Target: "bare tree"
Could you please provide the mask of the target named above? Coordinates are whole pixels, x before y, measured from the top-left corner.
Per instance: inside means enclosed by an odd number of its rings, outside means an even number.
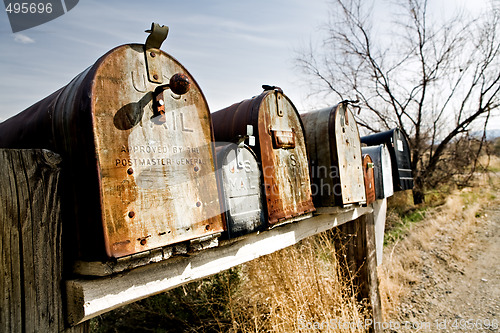
[[[364,111],[357,117],[359,126],[376,132],[398,126],[410,138],[412,166],[414,172],[415,186],[413,191],[415,204],[424,201],[424,189],[435,170],[454,167],[443,165],[449,145],[478,126],[484,130],[492,112],[497,111],[500,104],[500,1],[491,2],[490,9],[474,18],[461,14],[432,16],[426,0],[404,0],[385,8],[386,12],[377,14],[377,25],[373,24],[373,14],[378,8],[364,0],[332,0],[328,23],[324,26],[327,36],[320,48],[311,47],[298,55],[297,63],[307,77],[313,92],[332,94],[341,100],[358,98]]]

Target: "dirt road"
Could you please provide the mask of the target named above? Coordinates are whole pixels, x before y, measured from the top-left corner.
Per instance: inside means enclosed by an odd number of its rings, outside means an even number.
[[[471,236],[471,244],[467,244],[467,248],[449,248],[458,246],[451,241],[453,235],[446,236],[433,239],[431,245],[422,255],[423,264],[420,276],[412,287],[410,294],[404,298],[392,318],[386,318],[386,321],[394,321],[393,328],[386,331],[402,332],[500,332],[500,204],[498,198],[486,208],[477,213],[477,221],[474,232]]]

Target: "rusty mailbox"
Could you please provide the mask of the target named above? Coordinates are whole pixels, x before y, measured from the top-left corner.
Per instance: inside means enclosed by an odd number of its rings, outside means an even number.
[[[363,170],[364,176],[364,184],[366,196],[366,204],[371,204],[376,200],[374,172],[374,164],[370,155],[368,154],[363,154],[362,159]]]
[[[110,51],[61,89],[0,125],[0,146],[15,148],[47,148],[61,154],[63,158],[64,210],[72,210],[65,218],[65,230],[75,237],[78,259],[89,261],[122,257],[179,242],[219,235],[223,229],[214,164],[210,112],[202,91],[188,71],[173,57],[159,49],[168,32],[168,27],[153,24],[145,44],[131,44],[120,46]]]
[[[307,156],[302,123],[296,109],[290,100],[283,94],[282,90],[276,87],[263,86],[265,90],[260,95],[229,106],[212,114],[215,141],[236,141],[247,133],[247,126],[251,125],[254,130],[255,145],[254,150],[261,166],[268,220],[271,226],[304,218],[311,215],[314,210],[311,194]]]
[[[386,198],[392,196],[394,192],[393,187],[392,167],[391,163],[391,159],[389,151],[385,144],[381,144],[376,146],[362,147],[362,154],[369,154],[372,159],[374,166],[374,175],[375,189],[376,199],[381,199]]]
[[[304,125],[311,170],[314,205],[326,207],[335,205],[340,206],[356,203],[364,203],[366,199],[363,177],[361,147],[357,124],[347,102],[343,102],[335,106],[307,113],[301,115]]]
[[[223,208],[227,229],[227,238],[234,238],[253,232],[262,230],[266,228],[265,213],[262,206],[263,202],[260,168],[255,155],[251,149],[246,145],[242,143],[238,145],[233,143],[223,144],[218,144],[216,151],[218,170],[221,180],[221,189],[223,201]]]
[[[399,191],[412,189],[414,183],[412,175],[409,143],[406,135],[398,128],[395,128],[388,131],[382,132],[367,136],[361,137],[361,142],[371,146],[378,145],[383,143],[387,145],[391,157],[394,191]]]

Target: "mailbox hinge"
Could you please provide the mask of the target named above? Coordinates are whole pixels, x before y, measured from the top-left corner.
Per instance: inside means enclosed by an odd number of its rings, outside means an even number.
[[[163,83],[162,67],[161,58],[161,54],[160,47],[163,42],[167,37],[169,29],[167,26],[161,26],[158,24],[153,22],[150,30],[146,30],[146,32],[150,33],[145,43],[145,57],[148,76],[149,81],[159,84]]]

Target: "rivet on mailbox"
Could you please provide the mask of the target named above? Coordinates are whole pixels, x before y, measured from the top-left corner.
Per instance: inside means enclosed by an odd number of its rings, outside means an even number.
[[[265,90],[258,96],[232,105],[212,114],[215,141],[235,142],[247,133],[247,125],[252,125],[254,130],[255,144],[254,151],[261,166],[265,194],[268,223],[274,225],[298,220],[311,216],[314,209],[312,201],[307,156],[303,128],[299,115],[291,101],[284,95],[280,88],[271,86],[263,86]]]
[[[199,86],[185,68],[174,58],[159,49],[168,32],[168,28],[154,23],[145,45],[131,44],[120,46],[110,51],[61,89],[0,125],[0,146],[14,148],[47,148],[62,155],[64,163],[62,173],[64,189],[63,204],[66,209],[65,226],[65,237],[78,238],[66,244],[77,243],[78,258],[87,261],[106,260],[110,258],[118,258],[176,243],[208,237],[217,237],[224,231],[215,172],[210,115],[207,103]],[[161,86],[165,81],[169,82],[167,86]],[[163,93],[170,88],[171,94]]]
[[[301,114],[304,125],[311,169],[313,197],[315,206],[320,207],[343,206],[356,203],[365,203],[366,199],[363,176],[360,139],[357,124],[354,120],[349,103],[343,102],[337,105],[319,110]]]

